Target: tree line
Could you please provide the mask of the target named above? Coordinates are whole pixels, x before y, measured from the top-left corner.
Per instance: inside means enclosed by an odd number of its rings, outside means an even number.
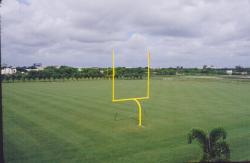
[[[106,68],[77,68],[66,66],[59,66],[61,67],[48,66],[42,70],[38,70],[34,67],[28,70],[26,67],[17,67],[17,73],[5,75],[1,74],[1,80],[6,82],[23,81],[41,80],[46,81],[65,80],[94,79],[112,79],[112,67]],[[175,68],[150,68],[151,76],[172,75],[227,75],[226,71],[229,70],[228,68],[221,68],[219,69],[209,68],[204,65],[202,69],[194,68],[184,68],[179,66]],[[147,77],[147,67],[128,68],[124,67],[116,67],[115,72],[115,78],[120,79],[143,79]],[[250,68],[244,68],[237,65],[233,70],[234,74],[238,74],[241,72],[246,72],[250,75]]]
[[[67,80],[74,79],[72,80],[87,79],[108,79],[112,78],[112,68],[77,68],[66,66],[61,66],[57,68],[53,66],[48,66],[42,70],[38,70],[34,68],[33,71],[31,68],[28,72],[25,67],[17,67],[17,73],[13,74],[3,75],[2,73],[1,78],[1,80],[6,82],[23,81],[41,80],[48,81],[63,80]],[[143,79],[144,77],[147,73],[147,68],[137,67],[139,68],[132,68],[118,67],[114,70],[116,70],[115,78],[128,79]]]
[[[250,72],[250,68],[246,68],[239,66],[234,67],[236,68],[211,68],[204,65],[203,68],[184,68],[180,66],[178,66],[175,68],[169,67],[171,68],[162,68],[154,69],[153,71],[155,75],[227,75],[227,70],[231,70],[233,71],[232,75],[240,75],[244,72],[246,72],[249,76]]]

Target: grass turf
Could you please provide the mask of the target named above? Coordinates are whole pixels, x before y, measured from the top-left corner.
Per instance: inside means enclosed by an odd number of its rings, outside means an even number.
[[[250,83],[227,80],[185,80],[173,79],[169,80],[151,80],[151,98],[143,102],[143,128],[137,128],[137,110],[135,102],[111,103],[111,81],[104,80],[60,82],[3,83],[3,113],[4,147],[5,158],[7,162],[86,162],[90,163],[94,162],[111,163],[124,162],[128,163],[139,162],[145,163],[160,162],[187,162],[191,160],[199,160],[202,153],[197,143],[187,144],[187,134],[191,128],[196,127],[208,130],[220,126],[225,128],[228,133],[227,140],[230,144],[232,160],[250,160]],[[131,81],[117,81],[117,96],[122,97],[144,95],[145,81],[129,80]]]

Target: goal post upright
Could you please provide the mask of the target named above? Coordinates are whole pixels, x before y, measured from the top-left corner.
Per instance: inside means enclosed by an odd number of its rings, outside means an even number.
[[[147,96],[149,99],[150,95],[150,52],[148,48],[148,71],[147,75],[148,73],[147,80]]]
[[[112,51],[112,101],[115,102],[115,64],[114,66],[115,59],[114,48]]]
[[[138,126],[141,127],[142,125],[142,108],[140,103],[140,99],[141,100],[149,99],[150,95],[150,52],[148,49],[148,62],[147,60],[148,65],[147,72],[147,93],[145,97],[140,97],[126,98],[116,99],[115,96],[115,53],[113,48],[112,51],[112,102],[118,102],[131,101],[135,101],[138,107]]]

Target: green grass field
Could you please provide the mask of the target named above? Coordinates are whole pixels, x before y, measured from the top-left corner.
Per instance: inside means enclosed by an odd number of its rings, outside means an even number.
[[[137,110],[135,102],[111,103],[111,81],[104,80],[56,82],[3,83],[3,112],[4,146],[5,158],[7,162],[66,162],[108,163],[115,162],[133,163],[186,162],[193,160],[199,160],[202,153],[197,143],[187,144],[187,133],[194,127],[210,130],[219,126],[224,127],[228,133],[228,140],[231,150],[231,160],[250,160],[250,82],[240,82],[228,80],[200,80],[196,79],[182,80],[174,78],[170,80],[151,80],[151,98],[142,103],[144,116],[143,123],[145,127],[137,128]],[[145,81],[118,81],[117,86],[121,92],[118,91],[119,97],[128,97],[134,95],[144,95],[146,90],[144,91]]]

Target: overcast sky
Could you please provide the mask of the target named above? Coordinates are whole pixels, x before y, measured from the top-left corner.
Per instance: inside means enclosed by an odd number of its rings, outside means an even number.
[[[3,0],[1,7],[2,57],[2,63],[18,66],[40,62],[44,65],[67,65],[80,67],[101,66],[111,66],[111,56],[112,48],[115,48],[117,65],[122,66],[146,66],[147,49],[150,49],[152,66],[157,67],[183,66],[186,67],[200,67],[205,64],[220,67],[232,67],[238,65],[250,67],[250,0],[146,0],[29,0]]]

